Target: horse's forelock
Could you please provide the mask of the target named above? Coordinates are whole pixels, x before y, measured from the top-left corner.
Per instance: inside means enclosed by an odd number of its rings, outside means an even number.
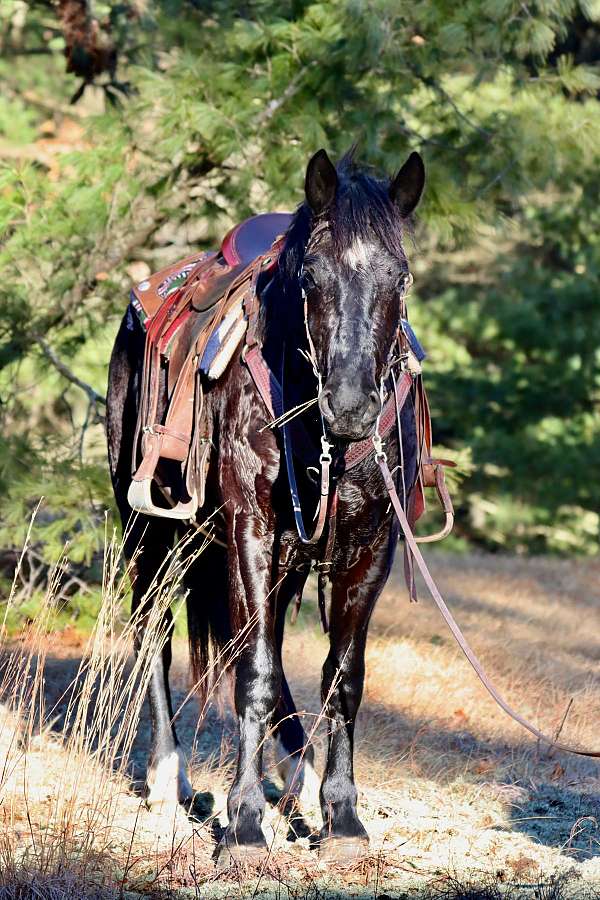
[[[391,256],[404,263],[405,257],[403,246],[403,222],[389,195],[389,183],[378,179],[367,170],[356,166],[351,156],[343,159],[338,167],[339,181],[335,204],[330,221],[334,252],[341,259],[352,245],[380,243]]]

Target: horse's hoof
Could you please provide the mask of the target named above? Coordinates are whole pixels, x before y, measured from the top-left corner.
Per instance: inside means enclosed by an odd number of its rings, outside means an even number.
[[[348,836],[338,837],[330,835],[321,840],[318,847],[319,861],[339,865],[351,865],[355,863],[365,856],[368,852],[369,842],[368,838],[356,836]]]
[[[245,845],[230,843],[222,839],[218,846],[216,854],[215,864],[217,872],[223,872],[235,868],[255,868],[261,865],[264,861],[268,852],[266,845]]]

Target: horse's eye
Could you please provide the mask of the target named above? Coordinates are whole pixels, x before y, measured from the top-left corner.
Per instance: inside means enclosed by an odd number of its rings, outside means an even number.
[[[399,293],[405,292],[410,285],[412,281],[411,275],[407,272],[403,272],[400,276],[397,283],[397,289]]]
[[[408,282],[408,277],[409,277],[407,272],[402,272],[398,278],[396,282],[396,293],[401,294],[405,293]]]
[[[310,272],[305,270],[302,275],[302,285],[305,291],[308,292],[314,290],[316,287],[316,283],[313,276]]]

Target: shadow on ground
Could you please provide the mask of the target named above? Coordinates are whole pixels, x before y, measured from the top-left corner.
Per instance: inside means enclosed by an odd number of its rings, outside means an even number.
[[[600,793],[587,787],[580,787],[564,778],[567,764],[562,755],[551,755],[525,740],[520,744],[480,739],[466,728],[446,727],[438,722],[408,716],[392,706],[365,699],[357,731],[357,753],[383,765],[391,758],[398,760],[410,757],[419,761],[421,776],[447,787],[458,777],[475,785],[481,784],[491,795],[507,797],[509,827],[500,828],[521,833],[540,843],[578,860],[600,856]],[[215,708],[210,708],[199,730],[196,703],[192,700],[181,706],[187,695],[184,667],[180,664],[173,680],[174,708],[178,709],[177,728],[184,751],[192,757],[193,767],[220,772],[234,761],[236,743],[235,724],[230,711],[220,715]],[[44,700],[53,733],[63,735],[65,715],[82,658],[81,654],[72,653],[64,658],[56,654],[47,656],[45,667]],[[142,792],[150,738],[149,714],[145,705],[129,763],[131,786],[137,793]],[[202,823],[215,816],[215,804],[211,789],[198,792],[191,814],[192,821]],[[317,697],[316,685],[310,678],[296,679],[294,686],[300,695]],[[281,797],[267,773],[265,787],[267,799],[275,805]],[[306,836],[312,829],[301,820],[290,830],[289,839]],[[520,767],[524,757],[534,764],[535,778],[524,780]],[[214,817],[213,832],[216,841],[220,836],[220,824]],[[437,761],[428,773],[428,760],[445,759],[442,769]],[[0,667],[6,663],[12,651],[6,649]],[[402,803],[402,791],[398,795],[398,809]],[[385,733],[385,741],[377,739]]]

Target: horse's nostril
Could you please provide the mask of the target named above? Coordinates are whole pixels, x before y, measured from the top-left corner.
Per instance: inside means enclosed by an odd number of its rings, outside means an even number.
[[[375,390],[371,390],[368,395],[368,399],[363,416],[363,420],[365,423],[374,420],[381,411],[381,401],[379,393]]]
[[[380,403],[380,396],[378,391],[372,390],[369,395],[369,400],[371,407],[375,410],[379,411]]]
[[[335,418],[335,413],[332,400],[332,393],[330,389],[326,389],[321,392],[319,404],[322,414],[327,421],[333,421]]]

